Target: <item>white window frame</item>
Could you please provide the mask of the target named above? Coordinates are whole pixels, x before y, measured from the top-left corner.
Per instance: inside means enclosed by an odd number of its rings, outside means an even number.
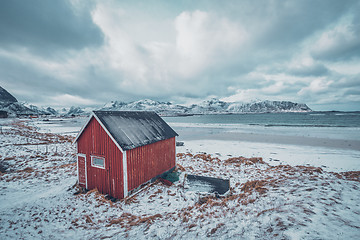
[[[91,166],[96,168],[105,169],[105,165],[106,167],[105,162],[105,157],[95,156],[97,155],[91,155]],[[94,158],[101,159],[103,160],[104,164],[104,166],[94,165],[93,160]]]

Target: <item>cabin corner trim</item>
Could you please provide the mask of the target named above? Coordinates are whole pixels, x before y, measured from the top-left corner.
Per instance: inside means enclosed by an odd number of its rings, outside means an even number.
[[[123,153],[122,164],[123,162],[123,178],[124,194],[124,198],[128,196],[128,182],[127,165],[127,155],[125,150]]]

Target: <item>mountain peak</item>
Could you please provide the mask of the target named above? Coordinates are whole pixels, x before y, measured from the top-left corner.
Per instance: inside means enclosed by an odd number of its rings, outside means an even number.
[[[256,113],[279,112],[305,112],[312,111],[306,104],[296,103],[285,101],[253,101],[249,103],[234,102],[232,103],[222,101],[216,98],[212,98],[196,104],[192,104],[191,106],[178,105],[167,102],[161,102],[148,99],[131,102],[127,103],[118,101],[113,101],[109,104],[107,104],[100,110],[110,110],[143,111],[145,110],[150,111],[154,111],[161,115],[173,115],[196,114],[211,114],[234,113]]]
[[[6,90],[0,86],[0,102],[7,103],[11,103],[18,102],[17,99]]]

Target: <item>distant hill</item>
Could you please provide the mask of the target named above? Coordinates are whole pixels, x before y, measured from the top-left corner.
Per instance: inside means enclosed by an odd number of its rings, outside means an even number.
[[[188,108],[184,106],[170,103],[171,102],[164,102],[156,101],[148,99],[144,99],[146,100],[141,100],[137,101],[129,102],[128,103],[120,101],[113,101],[108,103],[103,107],[99,109],[102,110],[114,110],[135,111],[154,111],[162,115],[178,115],[185,114],[188,112]]]
[[[189,106],[180,105],[167,102],[154,101],[149,99],[131,102],[113,101],[105,105],[101,110],[120,110],[139,111],[143,110],[154,111],[161,115],[175,115],[198,114],[214,114],[237,113],[266,113],[289,112],[308,112],[312,111],[306,104],[289,102],[290,101],[258,101],[249,103],[233,102],[232,103],[226,102],[213,98],[214,99],[206,100],[197,104],[193,104]]]
[[[7,112],[8,116],[12,116],[12,117],[16,116],[27,115],[57,115],[57,111],[52,108],[48,107],[49,108],[37,108],[39,107],[33,105],[29,105],[25,103],[18,102],[18,100],[6,90],[4,88],[0,87],[0,111],[4,111]]]
[[[0,86],[0,103],[11,103],[18,102],[17,99],[6,90]]]
[[[241,113],[266,113],[289,112],[308,112],[312,111],[306,104],[289,102],[290,101],[254,101],[249,103],[235,102],[225,102],[215,98],[203,101],[197,104],[185,105],[176,104],[169,102],[156,101],[148,99],[130,102],[116,101],[111,101],[98,110],[115,110],[138,111],[154,111],[163,116],[176,116],[183,115],[206,114],[218,114]],[[80,116],[89,115],[93,109],[89,108],[84,108],[73,106],[70,108],[63,108],[60,110],[56,110],[50,107],[42,108],[32,105],[18,102],[16,98],[3,88],[0,86],[0,111],[6,111],[9,116],[34,115],[70,116]]]
[[[11,116],[15,116],[19,114],[33,114],[33,111],[17,101],[17,99],[6,90],[0,86],[0,110],[3,111],[7,112],[7,115]]]
[[[252,113],[276,112],[309,112],[313,111],[305,104],[301,103],[295,103],[288,101],[257,101],[259,102],[245,103],[230,103],[227,109],[230,112]]]

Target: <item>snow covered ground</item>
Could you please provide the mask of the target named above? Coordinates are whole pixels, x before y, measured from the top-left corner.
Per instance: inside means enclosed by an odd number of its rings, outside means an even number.
[[[1,121],[2,131],[0,138],[0,239],[103,239],[107,238],[120,239],[203,239],[207,238],[220,239],[360,239],[360,187],[359,166],[356,160],[357,152],[352,150],[343,156],[344,162],[331,163],[332,150],[326,149],[314,148],[296,155],[300,147],[284,145],[285,150],[266,144],[235,141],[205,140],[186,140],[184,146],[177,149],[178,155],[177,159],[180,181],[169,187],[159,182],[149,185],[130,198],[113,203],[96,191],[76,194],[76,175],[75,148],[71,144],[74,135],[74,131],[65,131],[68,135],[52,133],[61,133],[61,127],[72,125],[71,120],[63,121],[47,131],[39,128],[41,121]],[[202,195],[184,188],[183,182],[185,173],[230,179],[231,191],[223,198]],[[344,155],[347,150],[335,150]],[[316,155],[320,159],[308,159]],[[350,173],[344,170],[357,170]],[[268,146],[264,152],[261,147]],[[260,155],[268,151],[269,155]],[[317,168],[323,164],[327,167]],[[345,159],[351,159],[349,164]]]
[[[78,117],[74,118],[55,118],[45,119],[41,118],[32,120],[27,122],[28,125],[32,126],[37,128],[38,132],[43,133],[49,133],[60,134],[65,135],[76,136],[79,131],[88,119],[88,117]]]

